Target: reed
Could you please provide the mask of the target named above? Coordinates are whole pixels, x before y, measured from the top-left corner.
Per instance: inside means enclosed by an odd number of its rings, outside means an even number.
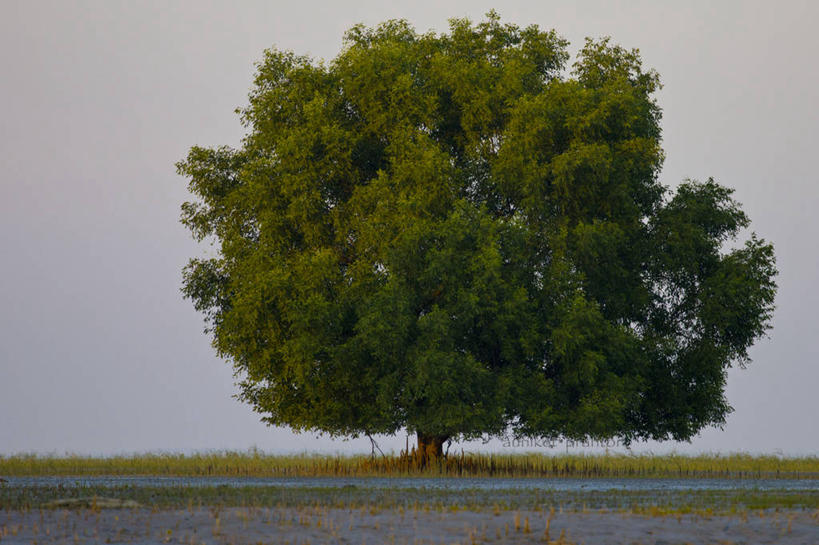
[[[77,476],[110,475],[264,477],[300,477],[323,476],[355,477],[398,476],[495,477],[664,478],[819,478],[819,457],[787,457],[741,454],[714,454],[691,456],[684,455],[568,454],[549,455],[540,453],[516,454],[466,453],[428,460],[402,455],[380,456],[356,455],[272,455],[252,450],[245,452],[224,451],[189,454],[157,453],[103,457],[92,457],[76,455],[46,456],[31,454],[0,456],[0,476]]]

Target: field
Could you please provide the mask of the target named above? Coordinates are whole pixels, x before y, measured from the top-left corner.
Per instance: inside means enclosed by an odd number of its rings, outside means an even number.
[[[625,456],[461,455],[420,468],[399,457],[270,456],[257,453],[222,452],[189,456],[150,454],[107,458],[18,456],[0,458],[0,522],[0,543],[266,543],[286,544],[389,543],[413,545],[448,543],[656,544],[670,543],[819,543],[819,461],[816,457],[796,458],[733,456]],[[602,489],[599,483],[616,483],[619,489]],[[221,478],[231,484],[210,485]],[[438,482],[463,485],[435,487]]]
[[[806,478],[819,479],[819,457],[754,456],[746,454],[685,456],[681,455],[654,456],[650,455],[518,454],[455,454],[423,467],[415,459],[404,456],[386,456],[266,455],[258,451],[240,452],[221,451],[188,455],[176,454],[149,454],[107,457],[17,455],[0,458],[0,476],[142,475],[173,476],[314,477],[443,476],[496,477],[667,478]]]

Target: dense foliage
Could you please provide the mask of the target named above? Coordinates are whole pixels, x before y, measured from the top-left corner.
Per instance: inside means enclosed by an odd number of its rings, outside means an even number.
[[[374,28],[356,26],[347,32],[344,50],[329,65],[277,50],[267,51],[241,117],[248,131],[240,149],[194,147],[178,166],[196,200],[183,205],[182,220],[197,239],[216,242],[216,257],[193,259],[185,271],[184,292],[206,316],[216,351],[235,365],[243,398],[271,424],[343,435],[395,432],[403,428],[440,439],[507,432],[545,437],[689,438],[704,426],[723,423],[730,408],[723,394],[728,366],[748,361],[748,347],[768,329],[776,290],[773,247],[755,236],[732,250],[728,245],[750,223],[727,189],[712,181],[685,181],[673,192],[657,182],[662,159],[657,73],[643,69],[638,54],[604,41],[587,41],[569,73],[567,43],[555,33],[505,24],[492,12],[483,23],[452,19],[448,34],[418,34],[404,21],[391,21]]]

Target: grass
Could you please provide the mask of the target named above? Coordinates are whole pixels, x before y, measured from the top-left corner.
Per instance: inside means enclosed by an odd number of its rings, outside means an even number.
[[[0,456],[0,476],[67,476],[118,475],[259,477],[296,477],[325,476],[355,477],[390,476],[506,477],[689,478],[800,478],[819,479],[819,456],[795,457],[757,456],[745,454],[687,456],[683,455],[567,454],[480,454],[461,453],[421,466],[415,459],[402,456],[389,456],[267,455],[255,450],[245,452],[226,451],[186,455],[178,454],[148,454],[106,457],[21,455]]]
[[[186,487],[80,486],[42,486],[24,487],[2,486],[0,490],[0,510],[35,509],[52,500],[72,498],[111,498],[136,501],[146,507],[160,509],[181,509],[206,506],[213,507],[310,507],[360,509],[368,511],[393,510],[454,512],[460,510],[482,510],[491,509],[495,512],[518,510],[548,511],[552,509],[579,511],[607,509],[636,513],[687,513],[734,514],[741,511],[804,510],[819,510],[819,490],[763,490],[583,491],[561,491],[534,489],[510,489],[489,491],[481,489],[453,490],[406,488],[387,489],[345,488],[222,486]]]

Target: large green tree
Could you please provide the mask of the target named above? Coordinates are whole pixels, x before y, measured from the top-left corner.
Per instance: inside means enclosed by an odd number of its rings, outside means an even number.
[[[748,347],[769,328],[776,288],[773,246],[751,234],[745,244],[731,243],[750,222],[728,190],[713,181],[684,181],[674,192],[657,182],[662,160],[657,73],[643,69],[638,53],[603,41],[587,41],[569,71],[567,43],[554,32],[503,24],[493,11],[479,24],[453,19],[447,34],[419,34],[405,21],[390,21],[372,29],[358,25],[347,32],[343,51],[329,64],[271,49],[259,64],[248,106],[238,111],[248,132],[239,149],[194,147],[178,166],[196,200],[183,205],[182,221],[198,240],[215,242],[215,256],[191,260],[185,271],[183,292],[206,317],[216,351],[234,364],[243,398],[270,424],[343,436],[413,430],[422,449],[438,452],[447,438],[512,433],[554,438],[688,439],[706,425],[721,425],[730,409],[724,395],[727,368],[748,362]]]

